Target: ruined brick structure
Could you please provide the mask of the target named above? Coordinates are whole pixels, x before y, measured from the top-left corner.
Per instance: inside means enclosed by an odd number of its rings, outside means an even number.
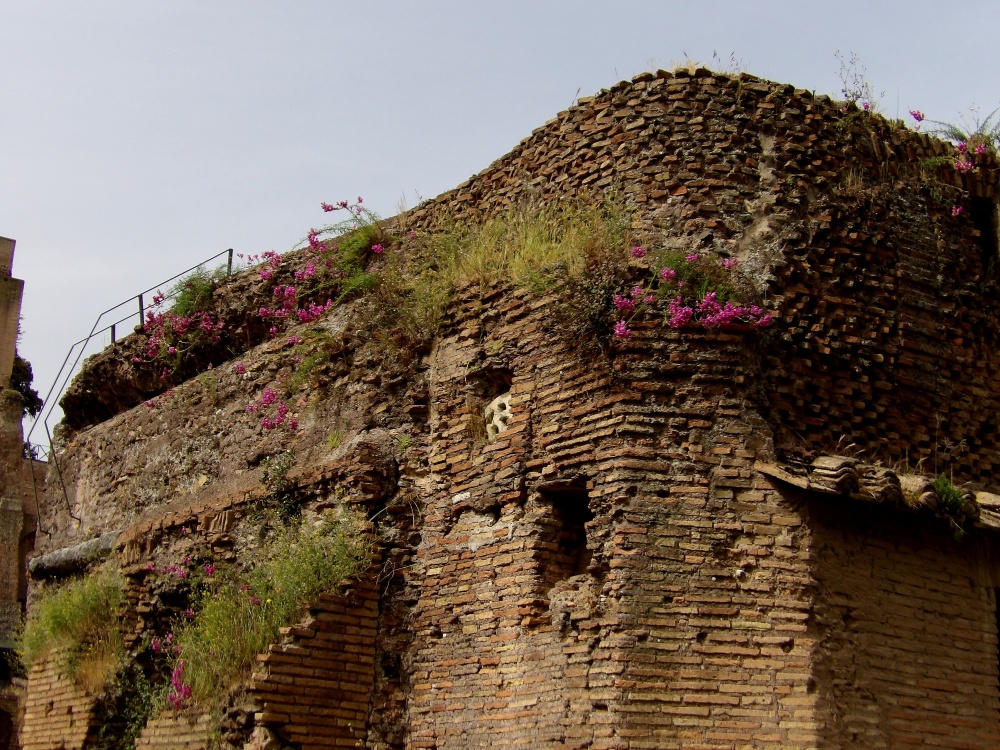
[[[637,236],[652,245],[735,256],[764,294],[775,323],[769,331],[672,329],[649,317],[603,355],[585,351],[555,328],[551,299],[508,288],[461,290],[428,354],[387,363],[351,335],[352,303],[331,312],[322,325],[343,346],[294,402],[300,428],[293,436],[260,430],[244,405],[291,363],[283,341],[264,342],[242,355],[246,376],[226,364],[186,381],[150,407],[101,392],[85,372],[73,403],[102,404],[101,420],[78,411],[58,453],[76,524],[60,502],[47,507],[40,573],[53,553],[110,532],[129,585],[128,633],[156,632],[170,611],[149,583],[146,564],[199,554],[233,558],[252,554],[256,543],[246,499],[258,485],[260,460],[293,444],[299,459],[289,478],[313,506],[349,503],[365,508],[381,530],[382,555],[368,576],[326,596],[262,656],[245,701],[224,717],[223,741],[246,747],[472,748],[1000,747],[997,627],[997,562],[1000,371],[995,164],[961,175],[947,165],[952,146],[791,87],[699,71],[640,75],[564,111],[472,180],[397,219],[422,232],[442,217],[476,222],[518,202],[617,190],[635,214]],[[31,672],[24,748],[56,748],[57,721],[94,710],[98,700],[55,691],[45,663]],[[137,746],[175,750],[204,746],[215,719],[166,712],[149,723]],[[948,511],[924,474],[944,471],[964,490],[962,508]],[[128,366],[127,351],[92,360],[90,369]],[[248,274],[232,283],[251,300],[256,280]],[[66,736],[66,750],[87,745]]]
[[[0,750],[14,750],[13,742],[23,714],[24,681],[13,675],[9,665],[8,655],[14,647],[15,634],[23,612],[27,596],[26,560],[32,550],[37,527],[38,508],[34,487],[43,488],[45,464],[23,458],[22,415],[22,399],[20,394],[11,388],[11,376],[14,363],[24,281],[12,277],[15,241],[0,236]]]

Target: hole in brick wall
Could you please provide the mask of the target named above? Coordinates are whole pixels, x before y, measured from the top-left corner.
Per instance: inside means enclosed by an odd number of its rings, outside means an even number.
[[[699,644],[703,644],[707,640],[708,634],[706,631],[699,631],[696,635],[696,640]]]
[[[991,269],[1000,253],[1000,221],[998,221],[998,207],[996,202],[987,198],[973,196],[970,200],[970,214],[975,228],[979,233],[978,239],[981,250],[983,269]]]
[[[569,485],[550,488],[540,494],[540,499],[551,504],[551,524],[554,534],[555,549],[547,562],[544,578],[550,587],[558,581],[587,572],[592,555],[587,546],[586,523],[594,518],[594,513],[590,510],[588,493],[583,487]]]
[[[784,653],[789,653],[794,647],[794,637],[780,643],[779,646]]]
[[[399,654],[391,653],[383,653],[379,660],[380,667],[383,677],[391,679],[397,679],[401,673],[401,658]]]

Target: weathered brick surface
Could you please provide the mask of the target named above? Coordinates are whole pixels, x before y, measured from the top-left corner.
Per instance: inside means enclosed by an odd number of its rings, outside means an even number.
[[[966,539],[955,541],[942,525],[935,528],[880,509],[848,503],[847,507],[813,502],[808,515],[813,537],[811,563],[818,590],[809,626],[818,646],[813,657],[813,677],[828,742],[845,747],[884,748],[934,747],[953,748],[1000,748],[997,686],[998,682],[996,586],[1000,585],[1000,570],[989,547]]]
[[[192,716],[167,713],[149,721],[147,725],[136,742],[136,750],[206,750],[210,745],[213,724],[210,715]]]
[[[29,676],[24,718],[20,739],[22,750],[53,750],[58,747],[67,750],[82,750],[91,735],[95,698],[76,686],[71,680],[64,676],[58,666],[61,658],[59,654],[53,654],[32,667]]]
[[[406,375],[366,367],[361,348],[345,349],[337,388],[301,394],[296,483],[320,506],[342,494],[368,508],[386,536],[378,586],[356,588],[354,605],[330,598],[266,654],[255,687],[259,722],[300,746],[349,746],[360,739],[370,748],[572,747],[649,748],[996,746],[1000,716],[992,536],[981,528],[956,543],[931,515],[799,495],[755,469],[755,463],[843,451],[946,468],[955,479],[992,486],[1000,442],[997,295],[988,266],[992,245],[982,218],[996,196],[995,164],[972,175],[921,172],[920,159],[950,154],[949,146],[789,87],[699,73],[639,77],[568,109],[467,183],[399,219],[422,230],[445,214],[476,221],[526,197],[545,200],[613,187],[623,192],[644,241],[697,252],[722,250],[740,260],[776,317],[769,333],[670,328],[648,319],[607,356],[587,357],[553,324],[552,299],[506,290],[461,289],[430,356]],[[128,411],[71,439],[63,453],[71,503],[90,534],[125,518],[124,557],[134,568],[187,531],[223,541],[255,483],[257,461],[282,446],[254,429],[244,403],[286,364],[276,343],[249,352],[250,381],[219,368],[214,385],[199,379],[177,387],[170,409]],[[509,389],[509,427],[492,442],[483,437],[482,407]],[[60,544],[82,532],[57,518]],[[343,431],[344,448],[326,445],[333,428]],[[970,209],[952,218],[953,202]],[[132,602],[145,607],[140,584]]]
[[[256,722],[270,729],[284,741],[304,750],[355,746],[365,738],[375,670],[375,642],[378,608],[374,569],[363,583],[355,584],[346,594],[324,594],[311,610],[308,619],[284,630],[285,642],[274,645],[258,659],[263,672],[254,679],[248,690],[261,707]]]

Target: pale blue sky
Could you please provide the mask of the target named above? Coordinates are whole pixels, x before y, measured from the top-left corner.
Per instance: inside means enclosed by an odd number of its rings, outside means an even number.
[[[663,2],[645,1],[369,2],[229,0],[4,0],[0,5],[0,234],[18,240],[14,274],[26,281],[22,351],[35,365],[37,385],[44,395],[69,344],[86,334],[99,311],[229,246],[242,252],[285,251],[324,219],[318,203],[359,196],[384,215],[451,188],[486,166],[581,95],[588,95],[647,69],[669,68],[687,56],[719,69],[735,55],[746,72],[838,96],[837,51],[859,55],[889,117],[920,107],[932,119],[954,120],[974,102],[985,114],[1000,104],[1000,54],[996,40],[1000,9],[996,0],[961,2]]]

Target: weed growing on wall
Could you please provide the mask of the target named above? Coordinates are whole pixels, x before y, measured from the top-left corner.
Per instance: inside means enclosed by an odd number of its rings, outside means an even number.
[[[173,640],[174,650],[168,700],[175,708],[181,708],[192,702],[206,707],[226,699],[230,689],[249,677],[256,655],[278,640],[279,629],[298,620],[318,595],[361,573],[369,564],[372,551],[365,517],[355,511],[342,508],[336,513],[329,513],[315,523],[302,522],[289,528],[272,540],[259,555],[260,562],[247,572],[218,581],[206,591],[194,608],[188,624],[179,628]]]
[[[704,253],[689,253],[665,252],[654,259],[651,277],[644,283],[636,283],[622,293],[613,295],[612,304],[620,316],[614,324],[614,336],[621,339],[632,334],[631,321],[647,309],[658,310],[671,328],[682,328],[691,325],[697,325],[707,329],[740,325],[764,329],[772,323],[771,315],[755,304],[745,304],[740,301],[752,292],[752,287],[740,277],[737,259],[715,257]],[[645,258],[648,254],[644,247],[635,246],[629,253],[635,260]]]
[[[878,112],[879,104],[884,92],[876,92],[873,86],[867,77],[867,72],[859,57],[853,51],[846,59],[841,52],[837,51],[835,56],[839,64],[838,74],[842,85],[841,91],[844,101],[844,112],[855,107],[864,112]]]
[[[382,254],[390,240],[379,217],[364,206],[359,196],[356,202],[341,201],[336,204],[321,203],[324,212],[343,212],[344,219],[317,229],[310,229],[305,240],[306,263],[293,273],[294,283],[278,284],[272,289],[272,302],[259,308],[258,315],[270,323],[269,333],[274,337],[291,322],[309,323],[315,320],[335,305],[356,294],[365,292],[377,285],[377,278],[366,270],[369,259]],[[281,267],[282,257],[272,251],[258,256],[252,256],[247,260],[260,263],[259,274],[264,281],[272,280]]]
[[[37,602],[33,605],[20,633],[19,650],[25,663],[30,665],[53,654],[59,653],[61,669],[80,685],[93,690],[100,689],[117,668],[124,652],[118,619],[123,600],[124,580],[118,572],[105,566],[94,573],[61,584],[43,586]]]
[[[968,116],[962,118],[962,124],[957,124],[930,120],[936,127],[930,131],[935,135],[953,141],[961,154],[974,161],[975,157],[996,156],[1000,143],[1000,109],[994,110],[982,120],[976,107],[970,107]]]
[[[424,236],[407,234],[399,251],[388,258],[377,286],[369,296],[364,315],[366,333],[384,349],[405,354],[427,346],[441,326],[448,305],[458,287],[478,286],[481,290],[502,287],[525,288],[535,293],[547,292],[568,280],[582,277],[586,271],[588,255],[604,248],[621,246],[628,231],[629,217],[616,201],[593,202],[582,200],[547,204],[523,203],[477,225],[444,222],[439,229]]]
[[[176,370],[183,356],[196,346],[205,343],[218,344],[225,324],[210,312],[215,289],[225,276],[225,266],[213,271],[198,269],[183,279],[166,294],[158,291],[154,296],[152,309],[146,311],[144,324],[147,336],[144,349],[145,361],[154,361],[164,363],[165,372]],[[142,357],[136,357],[133,361],[138,364],[144,361]]]

